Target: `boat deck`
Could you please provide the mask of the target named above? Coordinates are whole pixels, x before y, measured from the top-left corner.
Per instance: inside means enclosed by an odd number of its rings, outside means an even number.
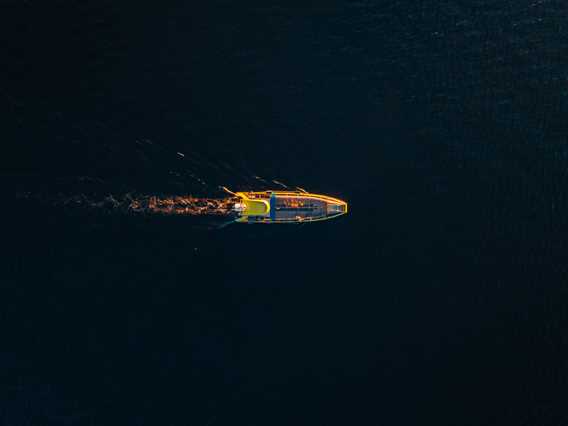
[[[278,221],[293,221],[320,218],[327,216],[327,202],[313,198],[303,197],[303,198],[284,196],[277,196],[271,199],[271,219]]]

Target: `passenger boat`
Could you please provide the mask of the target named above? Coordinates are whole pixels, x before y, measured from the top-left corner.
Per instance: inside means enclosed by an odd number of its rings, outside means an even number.
[[[347,202],[328,196],[310,193],[302,189],[295,191],[285,191],[273,190],[254,192],[233,192],[224,187],[222,188],[237,198],[232,210],[237,216],[236,222],[245,223],[301,223],[327,220],[346,214],[348,210]]]

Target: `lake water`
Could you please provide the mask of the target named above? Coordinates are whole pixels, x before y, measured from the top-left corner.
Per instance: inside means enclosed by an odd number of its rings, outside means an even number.
[[[106,1],[73,3],[8,2],[0,22],[5,37],[2,141],[7,238],[2,250],[7,272],[2,288],[3,334],[0,349],[0,418],[4,424],[269,425],[387,424],[392,425],[554,425],[566,423],[566,282],[568,82],[566,4],[558,1],[427,1],[290,3],[168,2],[161,5]],[[349,201],[350,214],[336,220],[298,226],[231,225],[214,231],[188,217],[140,216],[57,208],[10,199],[17,192],[108,195],[129,192],[221,196],[219,184],[235,190],[265,190],[274,180]]]

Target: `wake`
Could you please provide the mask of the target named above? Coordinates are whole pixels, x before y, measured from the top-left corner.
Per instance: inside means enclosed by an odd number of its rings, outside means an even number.
[[[162,195],[134,194],[130,193],[122,195],[110,194],[98,197],[92,195],[36,194],[28,192],[17,193],[17,199],[35,202],[41,205],[59,209],[74,211],[96,211],[104,213],[113,213],[143,215],[156,215],[171,216],[175,215],[196,216],[234,216],[234,206],[237,201],[235,197],[219,198],[200,198],[189,195]]]

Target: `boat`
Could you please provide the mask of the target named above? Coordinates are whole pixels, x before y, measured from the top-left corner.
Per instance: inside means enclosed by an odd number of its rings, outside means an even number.
[[[222,188],[237,198],[232,208],[237,217],[235,221],[241,223],[261,223],[265,224],[286,223],[301,223],[321,221],[338,217],[347,213],[348,205],[345,201],[329,196],[310,193],[300,188],[296,191],[287,191],[273,190],[250,192],[233,192],[224,187]]]

